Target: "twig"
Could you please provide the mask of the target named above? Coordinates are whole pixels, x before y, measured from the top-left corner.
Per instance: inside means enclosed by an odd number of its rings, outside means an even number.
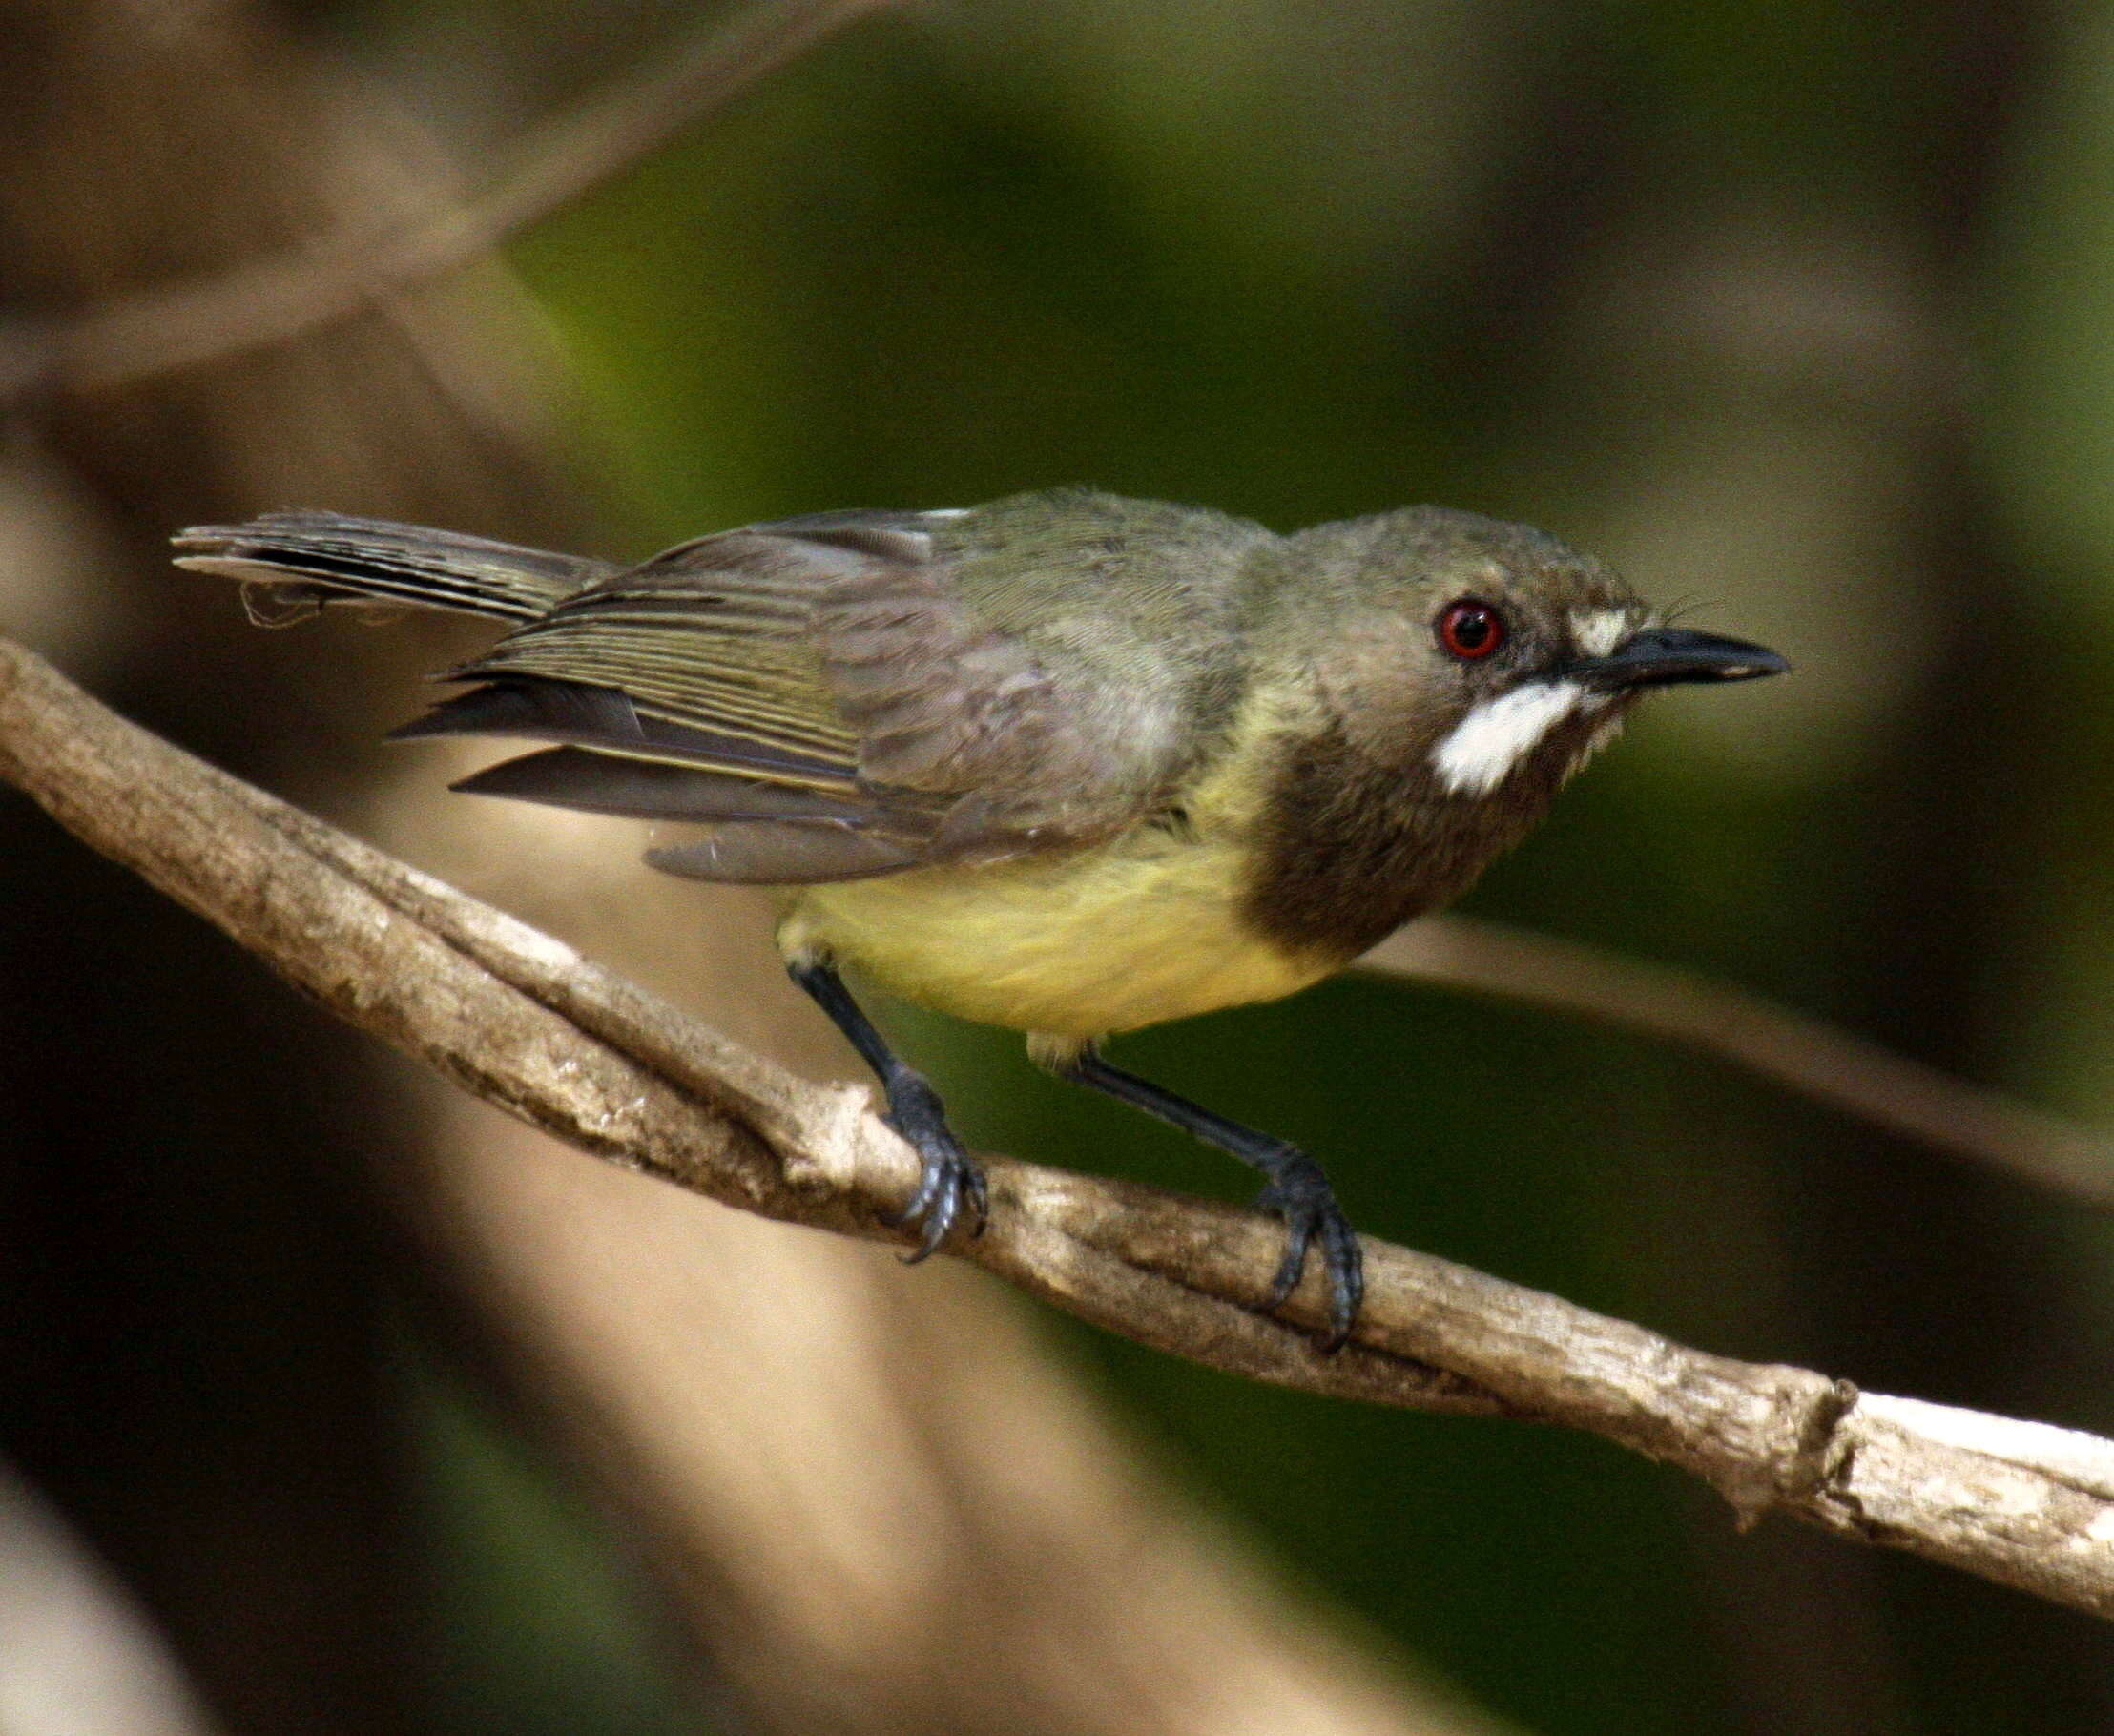
[[[391,226],[353,226],[291,252],[108,301],[70,320],[0,331],[0,403],[39,391],[109,390],[303,336],[395,298],[471,262],[636,160],[857,18],[900,4],[902,0],[774,0],[674,51],[666,69],[609,86],[563,116],[533,131],[484,194]]]
[[[1423,919],[1361,958],[1357,968],[1370,974],[1459,988],[1627,1026],[1744,1066],[1798,1092],[1957,1157],[1996,1168],[2074,1200],[2102,1209],[2114,1206],[2114,1141],[1990,1090],[1979,1088],[1872,1042],[1753,994],[1676,967],[1648,963],[1597,947],[1479,919],[1450,915]]]
[[[1780,1510],[1840,1535],[1900,1548],[2102,1615],[2114,1615],[2114,1442],[2041,1425],[1868,1395],[1813,1372],[1713,1357],[1545,1295],[1407,1250],[1367,1241],[1368,1298],[1354,1344],[1333,1358],[1316,1354],[1300,1329],[1322,1325],[1326,1299],[1314,1273],[1279,1320],[1257,1312],[1281,1230],[1254,1213],[994,1156],[990,1229],[959,1253],[1115,1332],[1224,1370],[1321,1393],[1420,1408],[1510,1415],[1586,1429],[1707,1478],[1748,1522]],[[472,1090],[583,1148],[745,1209],[841,1233],[897,1240],[883,1219],[915,1185],[915,1158],[872,1112],[865,1090],[814,1085],[784,1073],[535,931],[193,758],[110,713],[27,651],[0,639],[0,771],[77,835],[214,922],[334,1012],[429,1062]]]

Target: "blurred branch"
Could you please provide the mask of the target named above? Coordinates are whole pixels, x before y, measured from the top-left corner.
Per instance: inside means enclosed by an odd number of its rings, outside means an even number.
[[[0,403],[41,391],[112,389],[303,336],[390,300],[466,265],[653,151],[686,126],[717,112],[755,83],[857,19],[901,0],[773,0],[672,52],[665,69],[641,72],[603,90],[557,119],[533,130],[483,195],[384,226],[352,223],[303,247],[196,279],[113,299],[70,320],[0,329]]]
[[[1281,1230],[1253,1212],[996,1157],[987,1160],[994,1209],[988,1231],[960,1253],[1101,1326],[1232,1373],[1338,1395],[1420,1408],[1510,1415],[1590,1431],[1706,1478],[1749,1523],[1777,1510],[1843,1536],[1900,1548],[2102,1615],[2114,1615],[2114,1442],[2041,1425],[1871,1395],[1810,1371],[1713,1357],[1540,1293],[1397,1247],[1367,1242],[1369,1294],[1355,1342],[1336,1357],[1316,1355],[1303,1333],[1325,1319],[1319,1274],[1311,1274],[1281,1320],[1258,1312]],[[861,1237],[902,1240],[883,1218],[915,1186],[916,1159],[872,1111],[864,1089],[815,1086],[777,1068],[525,925],[190,756],[109,712],[29,651],[0,640],[0,771],[77,835],[224,930],[328,1008],[428,1062],[476,1093],[590,1152],[765,1216]]]
[[[1457,988],[1623,1025],[1752,1070],[1811,1098],[1959,1158],[1986,1165],[2094,1208],[2114,1207],[2114,1141],[1992,1091],[1979,1088],[1865,1039],[1747,991],[1674,966],[1646,962],[1606,949],[1479,919],[1445,914],[1420,920],[1366,954],[1355,967],[1368,974]]]

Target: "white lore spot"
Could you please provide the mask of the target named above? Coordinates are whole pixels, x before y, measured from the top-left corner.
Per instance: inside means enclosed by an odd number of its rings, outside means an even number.
[[[1547,734],[1548,731],[1576,710],[1586,694],[1577,682],[1530,683],[1475,707],[1432,752],[1431,762],[1447,791],[1456,795],[1483,796],[1495,790]]]
[[[1575,610],[1570,617],[1573,642],[1581,652],[1588,656],[1603,657],[1609,655],[1631,630],[1631,617],[1627,610],[1619,608],[1595,610]]]

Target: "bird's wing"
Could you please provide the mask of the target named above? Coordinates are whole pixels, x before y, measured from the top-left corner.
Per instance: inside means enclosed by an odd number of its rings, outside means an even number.
[[[791,883],[855,878],[943,861],[985,860],[1109,834],[1151,807],[1171,770],[1167,739],[1110,726],[1109,706],[1082,706],[1064,692],[1022,636],[988,625],[955,577],[948,534],[958,514],[829,513],[734,530],[689,543],[580,591],[451,675],[483,685],[443,704],[402,734],[498,734],[565,744],[495,768],[456,787],[579,808],[710,824],[702,843],[652,856],[658,866],[706,878]]]

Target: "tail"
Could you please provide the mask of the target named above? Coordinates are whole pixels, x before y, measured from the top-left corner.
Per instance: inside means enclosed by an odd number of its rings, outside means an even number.
[[[235,527],[191,527],[174,539],[178,566],[256,584],[267,592],[276,607],[266,611],[251,601],[252,617],[266,625],[301,618],[329,603],[358,598],[404,603],[519,621],[536,619],[567,596],[616,569],[610,563],[530,549],[469,535],[319,511],[273,513]]]

